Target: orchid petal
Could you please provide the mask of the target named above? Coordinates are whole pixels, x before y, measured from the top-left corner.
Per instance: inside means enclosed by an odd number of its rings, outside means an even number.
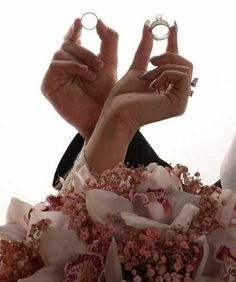
[[[68,176],[66,179],[64,179],[61,177],[60,176],[59,180],[62,187],[60,190],[61,191],[70,190],[71,188],[71,182]]]
[[[62,212],[58,211],[45,211],[33,210],[30,215],[29,230],[28,228],[27,238],[30,231],[32,224],[36,224],[37,223],[41,220],[43,219],[47,219],[51,220],[50,228],[51,227],[59,229],[66,228],[68,224],[69,218],[69,217]]]
[[[84,179],[80,174],[75,172],[71,172],[71,173],[73,180],[73,186],[76,192],[83,192],[84,190],[85,183]]]
[[[18,282],[56,282],[63,281],[64,275],[64,273],[63,268],[54,267],[50,266],[51,267],[44,267],[39,270],[36,272],[31,276],[27,278],[21,279],[18,280]]]
[[[217,229],[212,232],[208,235],[207,234],[207,239],[210,250],[210,254],[207,261],[207,264],[204,270],[204,274],[212,276],[216,275],[221,267],[221,263],[217,262],[215,258],[215,252],[217,247],[220,246],[228,246],[230,249],[231,254],[235,257],[236,257],[236,243],[235,245],[236,239],[236,229],[234,228],[227,228],[225,229]]]
[[[65,282],[69,281],[74,282],[100,282],[103,275],[104,271],[103,257],[100,255],[96,253],[91,252],[87,252],[85,253],[80,253],[75,260],[71,261],[67,263],[66,264],[64,268],[65,278],[63,281]]]
[[[200,195],[191,194],[184,191],[176,191],[176,192],[172,194],[170,198],[171,202],[172,210],[172,217],[171,221],[173,221],[177,216],[178,215],[185,204],[194,204],[192,205],[198,206],[199,201],[201,197]]]
[[[170,211],[164,208],[162,204],[158,202],[152,202],[147,205],[147,209],[149,213],[149,216],[147,216],[151,219],[159,222],[168,224],[169,223],[170,215]]]
[[[121,212],[121,218],[125,220],[126,225],[128,225],[134,227],[138,229],[143,229],[152,227],[154,228],[158,228],[160,231],[161,234],[171,227],[169,225],[163,224],[147,218],[139,216],[135,214],[127,212]]]
[[[87,191],[86,202],[87,210],[89,215],[93,220],[95,222],[97,221],[103,223],[109,223],[108,214],[116,214],[122,212],[122,211],[133,212],[133,206],[131,202],[127,199],[112,192],[103,190],[94,189]]]
[[[207,237],[203,235],[203,236],[197,238],[195,241],[197,243],[202,247],[203,247],[203,255],[200,263],[198,267],[194,272],[194,281],[198,282],[200,277],[201,277],[204,269],[206,265],[207,260],[209,256],[209,248],[208,243],[206,238]]]
[[[118,257],[117,245],[114,238],[113,237],[107,254],[105,265],[105,277],[107,282],[118,282],[122,281],[122,271],[121,264]]]
[[[191,204],[185,204],[184,206],[178,215],[172,223],[171,226],[173,226],[183,228],[183,232],[187,232],[189,228],[190,224],[192,221],[193,216],[194,216],[199,212],[199,208]]]
[[[7,241],[22,241],[25,239],[26,233],[24,229],[19,223],[13,222],[11,223],[9,223],[3,226],[0,226],[0,238]]]
[[[76,233],[74,230],[70,230],[56,229],[51,228],[44,232],[41,238],[40,247],[39,253],[45,265],[55,266],[62,267],[64,266],[66,262],[76,259],[76,258],[80,252],[86,252],[86,246],[85,242],[79,241]]]
[[[27,203],[22,201],[17,198],[12,198],[7,210],[6,219],[6,223],[15,222],[19,223],[25,230],[25,232],[28,228],[28,218],[30,210],[34,207],[33,206]]]
[[[236,192],[236,172],[235,174],[236,168],[236,134],[235,134],[232,141],[230,146],[227,151],[221,165],[220,172],[220,177],[223,190],[224,189],[230,189],[235,192]]]
[[[212,194],[212,197],[219,202],[225,201],[225,204],[222,209],[221,213],[222,221],[226,227],[227,226],[230,224],[231,220],[236,204],[236,193],[228,189],[224,189],[221,194],[216,193]]]
[[[161,189],[165,190],[166,193],[171,193],[177,189],[180,185],[180,181],[178,177],[174,174],[170,174],[163,166],[159,166],[155,163],[151,163],[146,167],[148,174],[148,178],[144,181],[137,187],[136,191],[140,193],[144,193],[149,189],[147,188],[156,189]]]
[[[146,207],[146,206],[149,202],[148,198],[147,198],[146,194],[140,193],[136,193],[134,196],[133,205],[134,213],[140,216],[147,217],[147,218],[149,217],[149,213]]]

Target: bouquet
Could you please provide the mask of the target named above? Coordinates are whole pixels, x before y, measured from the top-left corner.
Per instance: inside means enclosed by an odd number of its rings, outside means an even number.
[[[174,168],[165,168],[154,163],[146,167],[129,168],[122,164],[99,175],[90,172],[86,165],[76,164],[67,179],[60,179],[63,187],[56,195],[49,195],[45,201],[34,206],[13,197],[7,212],[7,223],[0,228],[0,281],[9,282],[17,281],[22,282],[60,282],[91,282],[103,281],[110,282],[132,281],[136,282],[145,281],[151,282],[178,281],[188,282],[193,281],[201,282],[220,281],[236,281],[236,194],[233,190],[221,189],[215,186],[202,185],[199,172],[191,177],[186,166],[178,165]]]

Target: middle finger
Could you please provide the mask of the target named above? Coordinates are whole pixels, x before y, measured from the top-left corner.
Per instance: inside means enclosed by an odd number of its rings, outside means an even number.
[[[193,68],[193,64],[189,61],[183,57],[179,55],[174,53],[167,52],[159,56],[155,56],[149,59],[151,60],[149,60],[154,66],[158,66],[159,67],[166,64],[172,64],[185,66],[189,68],[191,72],[191,76],[192,76]]]
[[[89,67],[97,70],[103,69],[102,68],[104,64],[102,60],[98,58],[95,54],[82,46],[75,43],[71,41],[65,41],[62,45],[61,49],[67,52],[73,56],[73,57],[82,62]]]

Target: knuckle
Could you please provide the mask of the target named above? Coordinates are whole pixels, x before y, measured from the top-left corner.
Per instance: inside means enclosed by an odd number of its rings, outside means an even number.
[[[189,84],[190,82],[190,77],[189,73],[182,72],[184,73],[180,74],[182,75],[182,79],[187,83]]]
[[[176,107],[175,114],[175,116],[179,116],[183,115],[186,109],[186,108],[185,104],[182,103],[180,104]]]
[[[190,69],[193,69],[193,63],[189,62],[189,65]]]
[[[68,50],[68,48],[70,48],[73,43],[71,41],[67,40],[63,42],[61,46],[61,49],[64,50]]]
[[[45,80],[44,78],[40,86],[41,93],[43,94],[43,97],[44,95],[47,99],[48,96],[46,84]]]
[[[191,74],[193,70],[193,63],[189,62],[188,62],[188,67],[190,71]]]
[[[56,60],[58,60],[62,58],[62,53],[64,53],[60,50],[58,50],[58,52],[57,50],[53,56],[53,59]]]
[[[149,54],[149,50],[146,48],[142,48],[144,49],[140,49],[138,53],[138,55],[146,60],[147,59],[148,61]]]
[[[54,71],[55,70],[57,65],[56,62],[52,61],[49,66],[48,70],[50,71]]]

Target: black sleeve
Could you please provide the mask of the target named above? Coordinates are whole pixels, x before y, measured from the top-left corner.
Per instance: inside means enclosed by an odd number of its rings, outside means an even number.
[[[221,184],[221,180],[218,180],[214,185],[218,187],[222,188]]]
[[[125,164],[129,166],[138,167],[136,166],[142,165],[147,166],[150,162],[155,162],[160,165],[165,166],[171,166],[167,162],[163,161],[155,152],[141,133],[137,131],[130,143],[127,152],[125,160]],[[84,141],[81,135],[78,133],[69,145],[61,159],[56,170],[53,181],[53,186],[56,188],[60,188],[59,177],[64,177],[71,168],[72,167],[77,156],[83,147]]]

